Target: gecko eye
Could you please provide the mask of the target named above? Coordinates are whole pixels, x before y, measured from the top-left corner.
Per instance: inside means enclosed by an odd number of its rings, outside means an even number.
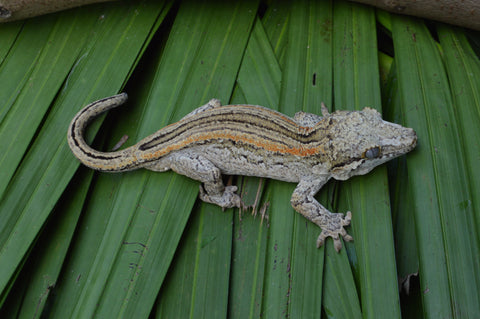
[[[372,159],[376,158],[380,156],[380,147],[374,147],[370,149],[369,149],[364,153],[364,157],[366,157],[368,159]]]

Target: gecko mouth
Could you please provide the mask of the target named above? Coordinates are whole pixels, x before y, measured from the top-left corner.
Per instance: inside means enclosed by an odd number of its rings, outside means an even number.
[[[332,166],[332,169],[336,169],[347,166],[348,165],[355,162],[361,162],[362,165],[365,161],[365,159],[359,158],[351,158],[346,161],[336,164]]]
[[[382,146],[382,150],[384,151],[384,157],[393,158],[409,152],[415,148],[417,144],[417,137],[416,133],[413,129],[409,128],[405,128],[403,132],[400,136],[390,139],[385,140]]]

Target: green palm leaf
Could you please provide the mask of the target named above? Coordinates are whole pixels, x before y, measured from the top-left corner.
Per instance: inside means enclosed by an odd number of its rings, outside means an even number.
[[[475,171],[480,154],[479,97],[480,64],[462,30],[444,25],[428,25],[418,19],[395,16],[344,1],[301,1],[261,3],[257,1],[190,1],[174,2],[147,1],[96,5],[0,26],[0,312],[3,317],[87,318],[91,317],[230,318],[330,317],[343,318],[456,317],[474,317],[479,311],[479,245],[478,236],[480,201],[474,196],[480,184],[480,176]],[[367,105],[382,111],[386,119],[415,128],[420,138],[417,149],[404,158],[344,183],[329,182],[317,198],[332,211],[353,211],[352,227],[347,228],[355,239],[336,254],[329,239],[319,250],[314,245],[320,230],[293,211],[288,202],[295,185],[251,177],[235,177],[231,182],[240,185],[244,202],[255,207],[246,211],[226,210],[197,201],[198,183],[180,175],[142,170],[118,174],[96,173],[79,165],[66,144],[66,130],[72,117],[86,103],[124,90],[131,96],[128,104],[92,123],[88,138],[97,149],[109,150],[126,134],[130,145],[170,123],[214,97],[226,102],[264,105],[291,115],[300,110],[319,114],[321,101],[331,109],[360,109]],[[412,275],[409,296],[399,292],[397,277]],[[381,84],[380,74],[387,75]]]

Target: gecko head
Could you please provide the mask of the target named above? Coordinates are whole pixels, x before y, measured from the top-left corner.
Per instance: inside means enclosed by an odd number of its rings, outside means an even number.
[[[365,174],[369,172],[377,166],[406,153],[415,148],[417,140],[416,132],[412,128],[407,128],[397,124],[384,121],[378,111],[368,107],[360,111],[338,111],[331,114],[326,119],[328,124],[327,128],[330,137],[329,142],[330,171],[333,177],[338,180],[346,180],[352,176]]]

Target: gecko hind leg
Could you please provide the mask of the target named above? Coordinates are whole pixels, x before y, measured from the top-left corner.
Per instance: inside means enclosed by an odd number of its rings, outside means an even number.
[[[215,204],[223,208],[241,207],[243,206],[240,198],[238,194],[236,194],[237,188],[236,186],[224,186],[220,169],[214,165],[211,161],[200,155],[196,155],[187,153],[176,153],[178,154],[173,154],[169,161],[170,168],[177,173],[199,181],[204,184],[199,186],[200,192],[199,196],[201,200],[210,203]]]
[[[332,213],[322,206],[314,197],[314,196],[318,191],[327,181],[318,181],[302,180],[297,186],[292,195],[291,200],[292,207],[298,212],[312,222],[318,225],[322,230],[317,240],[317,248],[323,245],[327,237],[333,237],[335,251],[339,252],[342,247],[340,236],[341,236],[347,241],[352,241],[353,237],[349,236],[343,226],[349,226],[351,219],[351,212],[347,212],[345,217],[343,213]]]

